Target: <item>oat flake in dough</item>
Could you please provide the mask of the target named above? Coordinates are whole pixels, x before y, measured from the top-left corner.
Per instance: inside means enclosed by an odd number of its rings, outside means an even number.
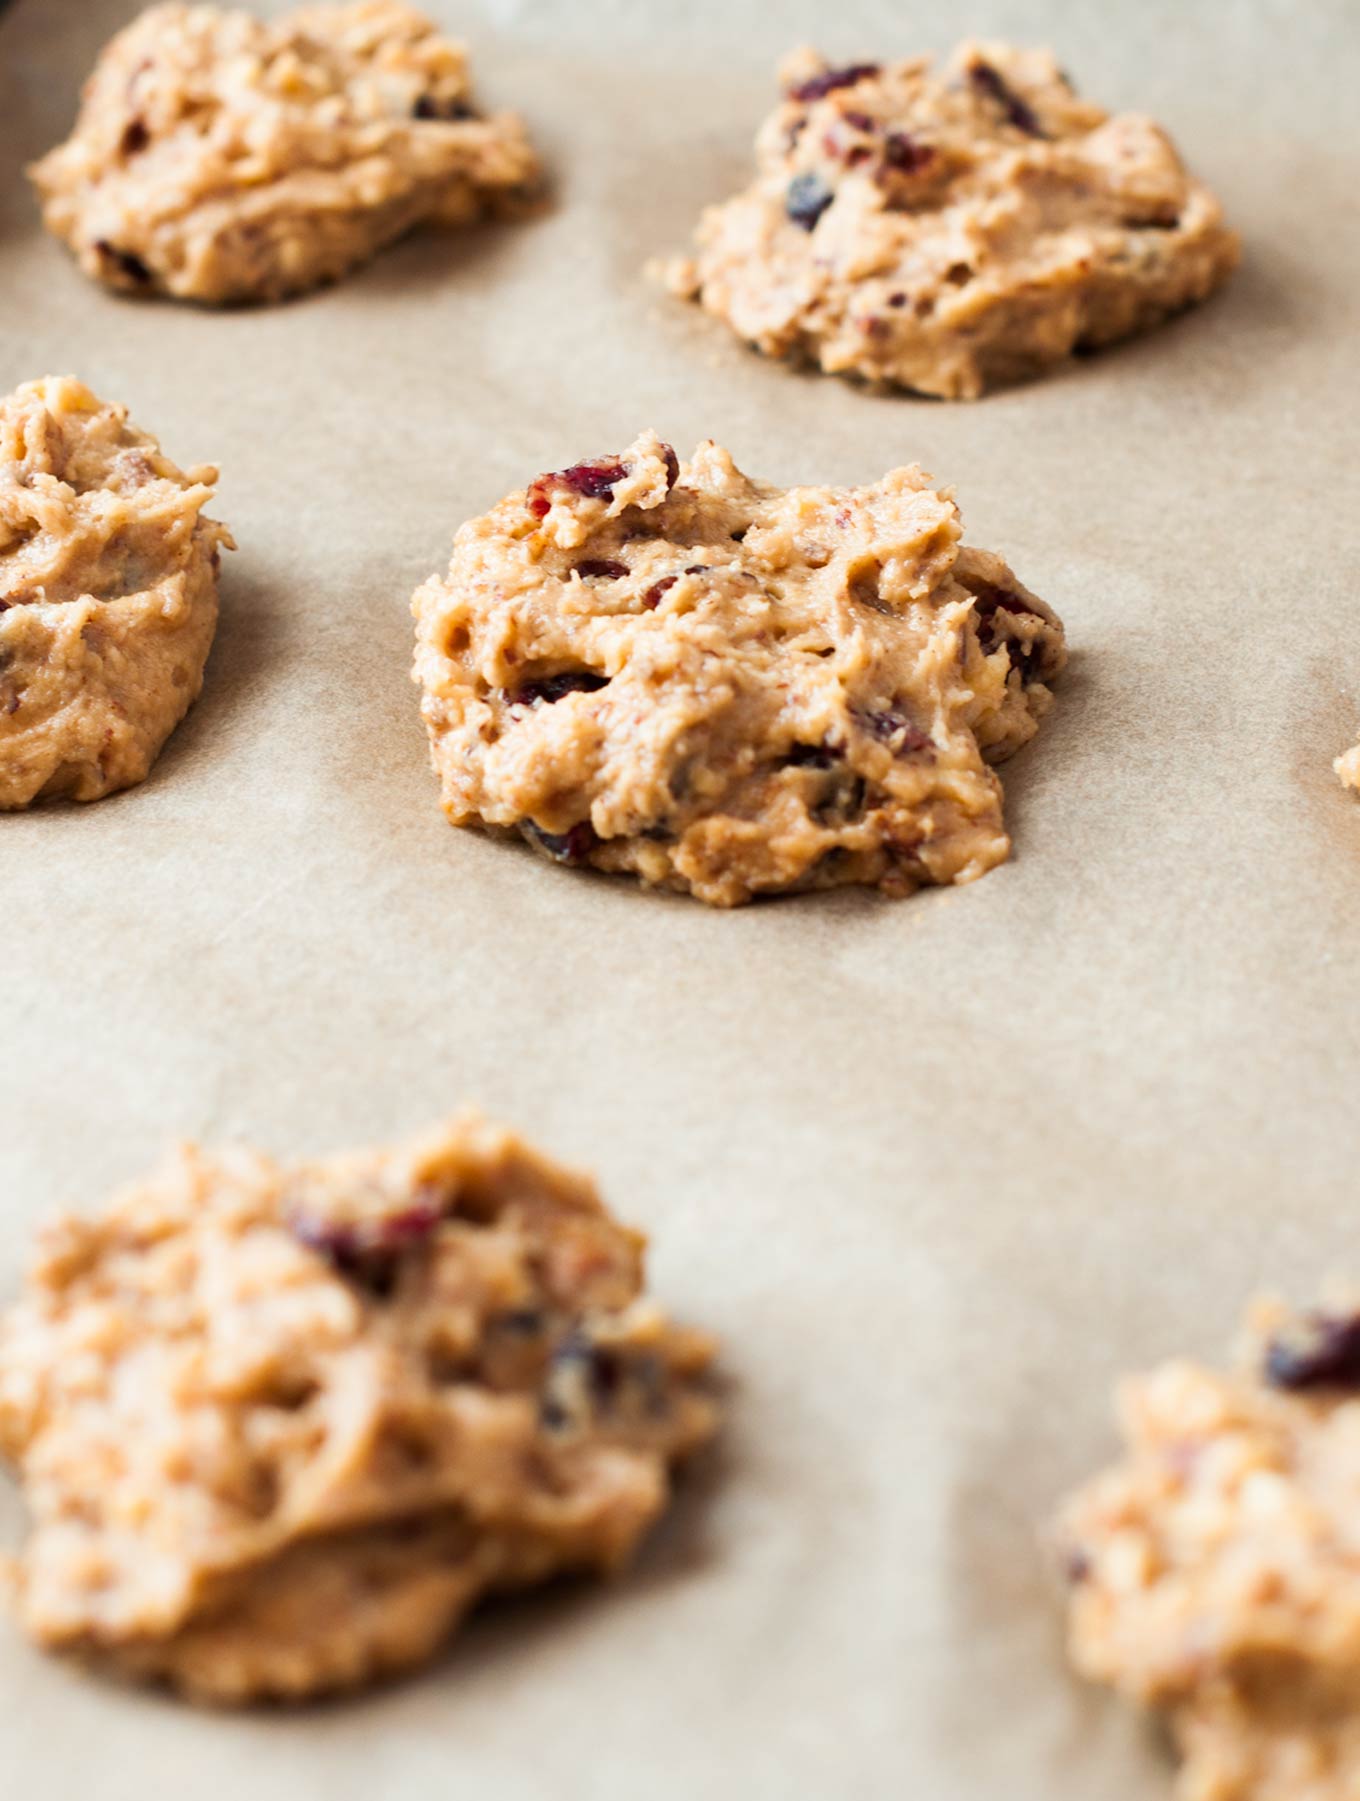
[[[1065,657],[1061,625],[997,555],[963,546],[955,501],[913,466],[864,488],[777,488],[747,479],[717,444],[703,444],[687,465],[650,432],[625,452],[545,475],[458,531],[448,575],[429,579],[415,595],[417,679],[444,806],[452,822],[518,833],[558,861],[631,874],[723,906],[782,891],[866,882],[893,894],[982,875],[1008,855],[999,781],[989,768],[1033,736]]]
[[[1142,114],[1116,115],[1078,97],[1049,53],[970,41],[936,71],[929,57],[833,68],[808,49],[795,53],[781,69],[786,96],[757,135],[757,177],[745,191],[702,216],[696,255],[661,268],[672,289],[702,304],[765,354],[810,359],[823,369],[943,397],[967,398],[1050,365],[1077,349],[1097,347],[1143,330],[1208,294],[1236,265],[1239,245],[1211,191],[1188,175],[1165,132]]]
[[[1248,1353],[1239,1369],[1226,1375],[1190,1362],[1174,1362],[1123,1386],[1120,1411],[1126,1440],[1125,1459],[1081,1491],[1067,1506],[1059,1527],[1063,1556],[1071,1580],[1070,1651],[1078,1670],[1139,1702],[1166,1709],[1183,1761],[1176,1791],[1183,1801],[1353,1801],[1360,1792],[1360,1311],[1345,1301],[1299,1318],[1270,1303],[1254,1310]]]
[[[0,1323],[0,1447],[17,1466],[32,1519],[13,1582],[19,1621],[40,1644],[216,1702],[302,1697],[353,1686],[428,1658],[480,1596],[574,1570],[610,1570],[623,1563],[666,1504],[671,1466],[710,1437],[716,1416],[702,1385],[710,1341],[674,1326],[643,1295],[642,1238],[606,1213],[590,1180],[548,1162],[507,1131],[468,1115],[412,1144],[289,1167],[244,1151],[210,1156],[188,1147],[160,1176],[125,1191],[92,1219],[62,1218],[43,1232],[22,1296]]]
[[[164,742],[198,694],[217,621],[217,575],[221,548],[233,543],[224,527],[203,515],[218,474],[211,466],[180,471],[152,438],[129,423],[126,409],[103,401],[74,379],[49,376],[0,399],[0,811],[48,799],[93,800],[144,780]]]
[[[106,46],[87,84],[74,134],[32,168],[47,227],[73,249],[86,273],[116,289],[215,303],[278,300],[338,277],[419,224],[454,226],[521,206],[537,181],[538,164],[519,120],[510,113],[482,118],[471,102],[465,51],[401,0],[351,0],[350,4],[318,5],[271,22],[207,5],[160,5],[141,15]]]

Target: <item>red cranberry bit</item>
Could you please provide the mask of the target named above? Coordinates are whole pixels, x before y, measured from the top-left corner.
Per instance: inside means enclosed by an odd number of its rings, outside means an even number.
[[[587,861],[590,853],[600,841],[589,821],[579,822],[563,834],[549,833],[528,818],[519,822],[519,831],[528,843],[554,861],[572,866],[580,866]]]
[[[680,466],[678,457],[673,447],[668,444],[662,444],[662,451],[667,472],[667,483],[668,491],[673,490],[679,480]]]
[[[144,151],[150,143],[150,133],[144,121],[136,117],[125,127],[120,142],[120,152],[125,158],[130,158]]]
[[[583,578],[621,579],[630,574],[627,566],[619,561],[610,559],[587,559],[576,565],[576,572]]]
[[[412,109],[413,117],[422,120],[435,120],[445,122],[460,122],[480,118],[476,108],[462,98],[443,98],[427,94],[419,96]]]
[[[934,743],[931,737],[917,728],[903,715],[888,709],[857,715],[865,730],[891,747],[894,755],[902,757],[934,750]]]
[[[529,510],[537,518],[544,518],[552,505],[552,493],[555,488],[563,488],[587,498],[610,499],[614,488],[628,473],[618,457],[607,457],[579,463],[563,470],[540,475],[530,486],[526,497]]]
[[[887,136],[883,151],[884,162],[887,167],[905,173],[917,173],[934,161],[936,153],[933,146],[919,143],[906,132],[894,131]]]
[[[1026,101],[1014,92],[992,66],[984,62],[971,64],[968,71],[969,79],[978,90],[1001,106],[1009,123],[1029,135],[1040,137],[1045,135],[1035,114]]]
[[[660,579],[649,587],[642,596],[642,604],[649,610],[656,608],[666,593],[680,580],[678,575],[672,574]]]
[[[542,704],[554,704],[572,692],[594,692],[608,685],[609,678],[594,671],[583,670],[562,672],[536,681],[526,683],[514,691],[505,691],[505,698],[510,705],[531,706]]]
[[[288,1222],[298,1241],[326,1258],[339,1273],[369,1289],[378,1298],[392,1293],[401,1258],[427,1242],[445,1215],[442,1203],[433,1199],[423,1199],[394,1214],[370,1221],[334,1222],[297,1215]]]
[[[860,111],[847,110],[840,115],[849,125],[866,134],[874,134],[879,128],[879,122],[870,115]]]
[[[94,248],[99,258],[127,279],[139,285],[149,285],[152,279],[151,272],[145,263],[133,253],[120,249],[107,240],[101,239],[96,241]]]
[[[870,63],[848,65],[837,69],[829,69],[789,90],[788,98],[797,101],[810,102],[821,98],[838,89],[852,86],[879,73],[879,65]]]
[[[907,305],[908,295],[904,292],[898,291],[889,295],[886,303],[889,308],[899,309]]]
[[[807,232],[811,232],[826,209],[832,204],[835,195],[820,176],[811,171],[795,177],[790,183],[785,196],[785,211],[790,220]]]
[[[712,566],[700,564],[686,566],[683,573],[687,575],[697,575],[710,572]]]
[[[1304,1391],[1322,1388],[1360,1388],[1360,1313],[1340,1316],[1317,1313],[1307,1317],[1300,1332],[1273,1339],[1266,1348],[1264,1372],[1267,1383],[1289,1391]]]

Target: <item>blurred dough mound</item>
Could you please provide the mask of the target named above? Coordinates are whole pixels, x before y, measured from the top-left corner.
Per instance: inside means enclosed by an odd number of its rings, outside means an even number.
[[[482,1593],[621,1564],[666,1503],[670,1465],[709,1437],[715,1417],[699,1381],[712,1352],[707,1340],[673,1327],[642,1295],[642,1239],[606,1213],[590,1180],[549,1163],[505,1130],[469,1115],[405,1147],[284,1168],[248,1152],[209,1156],[187,1147],[161,1176],[119,1194],[95,1219],[61,1218],[42,1235],[23,1295],[0,1325],[0,1446],[18,1467],[33,1520],[15,1575],[19,1619],[38,1642],[218,1703],[301,1697],[353,1686],[429,1657]]]
[[[1189,1362],[1174,1362],[1125,1385],[1120,1396],[1126,1457],[1069,1502],[1059,1534],[1072,1587],[1069,1649],[1078,1670],[1140,1702],[1166,1709],[1184,1761],[1178,1791],[1185,1801],[1353,1801],[1360,1792],[1360,1314],[1352,1298],[1300,1317],[1265,1302],[1253,1311],[1248,1355],[1239,1371],[1223,1375]]]
[[[742,194],[705,212],[699,227],[697,256],[670,264],[664,278],[768,355],[809,359],[825,370],[949,398],[974,398],[991,386],[1034,373],[1070,354],[1129,336],[1206,296],[1237,263],[1238,245],[1212,192],[1188,175],[1166,133],[1144,115],[1107,113],[1077,95],[1049,53],[969,41],[937,71],[929,57],[833,68],[808,49],[795,53],[781,69],[786,96],[757,134],[757,178]]]
[[[152,438],[129,424],[125,408],[102,401],[74,379],[48,377],[0,399],[0,811],[58,797],[87,802],[144,780],[165,741],[198,694],[216,626],[219,550],[233,542],[223,526],[201,515],[218,475],[210,466],[181,472]]]
[[[349,4],[319,5],[271,22],[212,6],[160,5],[142,14],[107,45],[86,85],[74,134],[32,168],[48,228],[74,250],[85,273],[119,290],[216,303],[278,300],[338,277],[419,224],[454,226],[522,203],[538,178],[537,160],[515,115],[482,118],[470,102],[466,53],[400,0],[351,0]]]
[[[1339,778],[1344,785],[1360,790],[1360,744],[1358,744],[1335,760],[1334,767]]]
[[[917,467],[897,469],[867,488],[777,488],[750,480],[710,441],[685,465],[651,432],[624,451],[542,476],[457,532],[449,571],[416,591],[416,671],[444,806],[452,822],[518,833],[557,861],[622,872],[726,906],[767,893],[865,882],[892,894],[979,876],[1008,855],[999,781],[988,767],[1034,735],[1065,657],[1061,625],[997,555],[963,546],[956,504]]]

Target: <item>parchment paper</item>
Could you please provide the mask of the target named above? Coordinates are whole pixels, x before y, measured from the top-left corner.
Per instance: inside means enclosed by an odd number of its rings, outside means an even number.
[[[136,0],[19,0],[0,23],[0,387],[67,370],[128,405],[180,462],[221,462],[219,513],[239,538],[204,696],[143,789],[93,807],[0,819],[6,947],[0,991],[0,1288],[11,1291],[32,1220],[144,1171],[173,1137],[243,1138],[288,1154],[392,1138],[471,1097],[601,1178],[610,1201],[654,1235],[654,1285],[677,1313],[720,1331],[733,1390],[729,1435],[625,1584],[563,1591],[483,1616],[434,1670],[373,1697],[299,1715],[213,1717],[97,1683],[0,1636],[0,1788],[33,1801],[553,1798],[1135,1801],[1168,1793],[1169,1768],[1149,1726],[1068,1678],[1037,1533],[1061,1492],[1111,1453],[1110,1380],[1173,1351],[1217,1354],[1256,1287],[1308,1298],[1329,1270],[1360,1271],[1356,1181],[1360,1050],[1360,809],[1329,768],[1360,726],[1355,516],[1359,14],[1349,0],[935,5],[803,0],[429,0],[429,10],[471,41],[483,95],[522,108],[559,181],[555,209],[533,224],[409,242],[345,285],[281,309],[218,315],[101,294],[42,233],[19,168],[65,133],[92,57]],[[911,458],[958,486],[970,540],[1000,550],[1067,621],[1074,656],[1050,724],[1005,773],[1015,860],[975,885],[892,903],[854,892],[723,913],[559,869],[444,824],[408,679],[410,589],[445,559],[452,529],[539,470],[622,445],[650,424],[685,450],[712,434],[755,474],[781,481],[865,481]],[[644,259],[684,244],[698,209],[742,179],[779,53],[803,39],[850,57],[944,47],[970,29],[1052,44],[1087,92],[1162,117],[1245,234],[1246,264],[1221,298],[1148,339],[974,406],[887,399],[768,364],[643,281]]]

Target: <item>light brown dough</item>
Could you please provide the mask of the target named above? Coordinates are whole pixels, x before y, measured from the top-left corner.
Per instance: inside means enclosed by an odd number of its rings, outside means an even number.
[[[1360,743],[1334,761],[1334,768],[1342,784],[1360,791]]]
[[[558,861],[629,873],[723,906],[789,890],[868,882],[894,894],[980,876],[1008,855],[999,782],[986,764],[1009,755],[1034,735],[1065,657],[1061,625],[997,555],[963,546],[957,506],[917,467],[896,470],[868,488],[776,488],[749,480],[717,444],[703,444],[687,465],[650,432],[621,454],[545,475],[458,531],[447,577],[432,577],[415,595],[417,679],[444,806],[452,822],[519,833]]]
[[[155,440],[128,423],[126,408],[102,401],[73,378],[48,377],[0,399],[0,811],[55,797],[90,801],[144,780],[166,739],[199,693],[217,621],[217,577],[221,548],[233,546],[229,532],[200,512],[212,496],[217,470],[206,466],[183,472],[163,454]]]
[[[1360,1792],[1360,1311],[1346,1300],[1297,1319],[1272,1303],[1256,1308],[1243,1367],[1228,1375],[1180,1361],[1123,1385],[1120,1409],[1127,1444],[1125,1459],[1073,1498],[1062,1517],[1059,1535],[1071,1583],[1070,1649],[1078,1670],[1139,1702],[1166,1709],[1183,1759],[1177,1791],[1184,1801],[1353,1801]]]
[[[516,116],[481,117],[471,103],[465,50],[400,0],[351,0],[350,4],[318,5],[273,22],[208,5],[160,5],[141,15],[106,46],[87,85],[74,134],[32,168],[48,228],[74,250],[85,273],[121,291],[217,303],[277,300],[337,278],[419,224],[453,226],[523,206],[538,178],[538,163]]]
[[[215,1703],[301,1697],[353,1686],[429,1657],[480,1595],[573,1570],[608,1570],[622,1563],[667,1502],[669,1467],[709,1438],[716,1416],[701,1387],[710,1341],[672,1326],[641,1294],[643,1240],[604,1211],[591,1181],[546,1161],[508,1132],[466,1115],[412,1145],[286,1168],[247,1152],[208,1156],[187,1147],[161,1176],[121,1193],[94,1219],[61,1218],[43,1233],[22,1297],[0,1323],[0,1448],[17,1465],[33,1521],[14,1580],[19,1620],[38,1642]]]
[[[1077,96],[1049,53],[968,41],[937,72],[930,58],[832,68],[809,49],[795,53],[781,69],[786,96],[757,135],[757,177],[743,193],[703,214],[696,256],[662,268],[675,292],[695,299],[765,354],[809,359],[828,371],[950,398],[974,398],[988,388],[1038,371],[1073,352],[1126,337],[1205,297],[1236,265],[1240,248],[1210,190],[1187,175],[1168,136],[1148,117],[1107,113]]]

